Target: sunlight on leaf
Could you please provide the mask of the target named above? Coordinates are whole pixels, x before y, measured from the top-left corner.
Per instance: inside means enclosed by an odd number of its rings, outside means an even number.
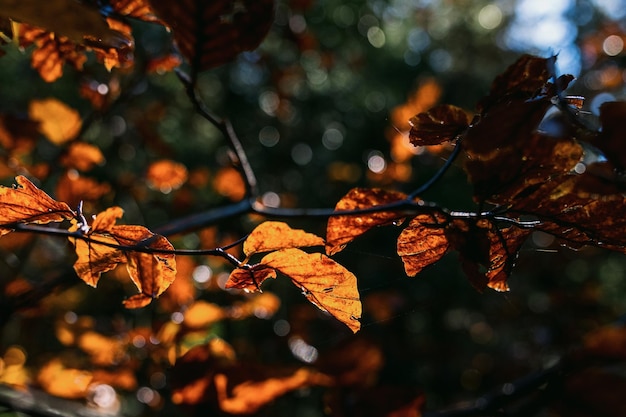
[[[326,253],[330,256],[342,250],[348,243],[376,226],[387,225],[400,220],[406,216],[396,210],[392,211],[380,212],[351,215],[339,215],[330,217],[327,226],[327,234]],[[407,196],[402,193],[377,189],[354,188],[336,204],[335,211],[364,209],[386,204],[392,203],[404,200]]]
[[[289,248],[316,246],[320,246],[324,245],[324,240],[318,236],[299,229],[293,229],[284,222],[266,221],[257,226],[246,239],[243,246],[244,253],[249,257],[257,253],[266,252]]]
[[[445,141],[450,141],[455,139],[459,134],[463,133],[468,126],[469,120],[468,116],[463,109],[450,105],[440,105],[426,112],[418,114],[410,119],[411,129],[409,133],[411,143],[415,146],[437,145]]]
[[[295,285],[301,289],[308,300],[322,310],[326,311],[350,328],[354,333],[360,329],[360,321],[362,309],[358,291],[356,277],[348,270],[323,254],[315,253],[309,254],[298,249],[291,248],[270,253],[263,258],[260,263],[276,269],[291,279]]]
[[[71,368],[66,368],[62,363],[60,359],[52,359],[41,367],[36,377],[36,381],[42,389],[51,395],[63,398],[72,399],[78,399],[85,398],[89,385],[93,378],[91,373],[87,371]]]
[[[156,189],[166,194],[181,187],[188,180],[188,171],[184,165],[171,160],[162,160],[151,163],[146,172],[146,177],[148,184],[151,188]]]
[[[94,166],[104,164],[104,156],[99,148],[93,145],[84,142],[80,142],[72,142],[60,161],[63,166],[76,169],[80,171],[86,171],[91,170]]]
[[[260,286],[267,278],[276,278],[276,272],[274,268],[261,264],[256,264],[249,268],[237,268],[232,271],[225,285],[225,288],[230,289],[242,289],[247,292],[255,292],[260,290]]]
[[[29,103],[29,115],[31,119],[39,122],[41,131],[53,144],[60,145],[75,138],[81,129],[82,121],[79,113],[65,104],[53,98],[34,100]]]
[[[218,305],[201,300],[199,300],[194,303],[185,311],[183,323],[187,328],[194,329],[198,329],[205,328],[218,321],[225,319],[226,315],[223,309]]]
[[[421,214],[412,219],[408,226],[402,231],[397,241],[397,252],[403,261],[406,274],[411,277],[415,276],[424,268],[440,260],[451,247],[445,233],[445,228],[448,221],[446,217],[440,214]]]
[[[18,223],[25,223],[42,224],[72,219],[74,217],[74,213],[67,204],[55,200],[39,189],[30,181],[25,177],[19,176],[15,178],[18,185],[16,188],[11,188],[0,186],[0,236],[8,233],[12,231],[11,224]]]

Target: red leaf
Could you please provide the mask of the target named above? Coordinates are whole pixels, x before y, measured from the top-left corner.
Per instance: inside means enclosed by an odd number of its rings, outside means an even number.
[[[469,119],[466,113],[463,109],[450,105],[440,105],[428,111],[417,115],[410,119],[411,129],[409,133],[411,143],[415,146],[437,145],[445,141],[449,141],[454,140],[456,136],[462,133],[468,127]]]

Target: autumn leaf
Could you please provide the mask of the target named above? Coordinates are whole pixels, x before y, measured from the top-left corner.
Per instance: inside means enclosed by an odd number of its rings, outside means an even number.
[[[187,328],[194,329],[199,329],[207,327],[214,323],[223,319],[226,317],[224,310],[218,305],[201,300],[198,300],[191,305],[185,312],[183,322]]]
[[[30,181],[25,176],[16,176],[17,187],[11,188],[0,186],[0,236],[8,233],[13,230],[12,225],[19,223],[28,224],[42,224],[72,219],[75,214],[67,204],[55,200],[39,189]]]
[[[354,333],[360,329],[360,321],[362,308],[357,287],[357,281],[355,276],[345,268],[323,254],[315,253],[310,254],[298,249],[290,248],[273,252],[267,255],[261,260],[260,264],[274,268],[291,279],[293,283],[301,289],[308,300],[322,310],[327,312],[349,327]]]
[[[36,377],[36,381],[42,389],[51,395],[63,398],[72,399],[78,399],[85,398],[89,385],[94,377],[90,372],[78,369],[65,367],[60,359],[52,359],[42,366]]]
[[[446,254],[450,247],[445,231],[448,219],[440,214],[420,214],[411,220],[409,224],[403,230],[397,240],[397,252],[403,261],[406,274],[411,277],[415,276],[424,268],[438,261]]]
[[[187,168],[182,164],[169,160],[162,160],[151,163],[147,170],[146,177],[149,186],[164,193],[168,193],[179,188],[187,181],[188,175]]]
[[[98,147],[84,142],[80,142],[76,141],[71,143],[65,154],[60,161],[63,166],[76,169],[80,171],[87,171],[91,169],[95,166],[104,163],[104,156]]]
[[[246,239],[243,246],[243,250],[246,256],[249,257],[257,253],[266,252],[289,248],[316,246],[324,245],[324,240],[320,237],[302,230],[297,230],[293,229],[283,222],[267,221],[257,226]]]
[[[314,370],[304,368],[300,368],[290,375],[281,377],[272,377],[259,381],[248,381],[229,387],[229,378],[227,374],[216,373],[213,378],[213,383],[215,387],[219,408],[226,413],[235,414],[249,414],[257,412],[260,408],[288,392],[312,386],[331,385],[332,379]]]
[[[234,269],[231,273],[225,285],[225,288],[230,289],[242,289],[247,292],[255,292],[260,290],[260,286],[267,278],[276,278],[276,272],[274,268],[261,264],[257,264],[250,267],[243,267]]]
[[[137,308],[145,306],[164,292],[174,280],[176,275],[176,264],[173,252],[173,247],[165,237],[154,234],[143,226],[127,225],[115,225],[116,221],[122,216],[123,210],[118,207],[112,207],[97,215],[88,230],[85,234],[88,240],[73,237],[69,240],[74,244],[78,258],[74,265],[75,270],[81,279],[91,286],[96,286],[102,273],[113,269],[120,263],[126,263],[130,277],[140,293],[126,300],[124,305],[128,308]],[[79,226],[75,224],[73,230],[78,230]],[[150,252],[141,252],[145,250]]]
[[[624,150],[624,139],[626,132],[623,121],[626,117],[626,102],[606,102],[601,105],[599,117],[601,128],[600,132],[594,137],[589,137],[588,142],[600,149],[609,160],[622,172],[626,167],[626,153]]]
[[[267,33],[273,20],[273,0],[247,0],[236,2],[223,0],[210,2],[185,1],[179,2],[173,2],[165,0],[152,0],[151,4],[159,17],[168,24],[172,31],[176,42],[183,56],[188,60],[195,72],[198,72],[224,64],[230,61],[240,52],[256,48]]]
[[[340,251],[350,242],[374,227],[389,224],[402,219],[406,216],[397,210],[350,215],[337,215],[330,218],[327,225],[326,253],[330,256]],[[364,209],[397,202],[404,200],[407,196],[403,193],[376,189],[354,188],[336,204],[335,211],[344,211]]]
[[[53,144],[60,145],[75,138],[79,132],[82,124],[82,120],[78,112],[59,101],[53,98],[37,100],[31,101],[29,105],[29,114],[31,119],[40,122],[40,130]]]
[[[235,168],[229,167],[225,167],[218,171],[213,179],[213,186],[218,193],[226,197],[232,201],[238,201],[245,197],[246,190],[245,183],[240,173]]]
[[[468,127],[469,119],[466,113],[463,109],[450,105],[440,105],[426,112],[418,114],[410,119],[411,128],[409,135],[411,143],[415,146],[436,145],[446,141],[452,141]]]

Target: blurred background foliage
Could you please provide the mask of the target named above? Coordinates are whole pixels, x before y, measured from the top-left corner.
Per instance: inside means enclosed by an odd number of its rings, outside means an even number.
[[[200,74],[198,87],[207,107],[231,120],[258,177],[264,205],[292,207],[331,207],[353,186],[372,186],[411,191],[429,178],[449,154],[447,147],[414,148],[407,143],[408,118],[438,103],[451,103],[470,110],[488,90],[492,79],[521,54],[558,55],[557,71],[578,76],[570,92],[586,96],[585,110],[591,119],[602,102],[624,98],[624,56],[626,2],[618,0],[492,1],[414,0],[295,0],[277,2],[275,24],[258,50],[241,54],[234,63]],[[405,276],[393,242],[400,230],[386,228],[370,232],[336,257],[357,276],[364,305],[363,330],[353,338],[341,325],[318,312],[294,289],[279,279],[263,288],[281,300],[273,315],[258,311],[247,319],[217,321],[187,340],[189,347],[218,336],[229,342],[241,359],[256,363],[290,365],[314,362],[339,344],[362,338],[380,350],[384,359],[375,386],[424,391],[429,410],[472,399],[499,384],[552,364],[589,331],[623,317],[626,306],[626,258],[596,249],[566,250],[548,235],[536,233],[524,247],[510,281],[511,293],[476,292],[464,277],[453,253],[412,280]],[[168,34],[159,26],[132,21],[136,44],[135,68],[108,73],[91,59],[81,74],[67,68],[61,80],[48,85],[30,68],[29,53],[5,44],[0,69],[0,112],[22,119],[32,100],[54,96],[79,112],[83,119],[81,139],[100,149],[106,162],[84,173],[62,167],[56,161],[67,149],[41,138],[26,152],[2,155],[3,184],[11,184],[16,173],[38,174],[46,191],[86,200],[87,211],[93,213],[115,204],[125,208],[125,221],[155,228],[172,220],[242,198],[242,181],[230,168],[227,143],[216,129],[196,114],[174,72],[145,74],[151,59],[171,52]],[[120,302],[130,288],[112,273],[96,290],[65,281],[62,288],[16,314],[7,303],[2,309],[2,347],[21,346],[33,365],[68,348],[52,330],[57,322],[75,323],[79,317],[91,316],[93,329],[112,336],[143,327],[155,329],[168,321],[179,322],[189,301],[197,298],[226,308],[248,296],[221,290],[230,267],[211,257],[185,261],[191,296],[138,311],[123,311]],[[5,299],[67,274],[71,259],[57,239],[10,237],[0,239],[2,282]],[[169,412],[169,385],[164,382],[166,368],[151,364],[138,367],[138,386],[123,393],[123,412],[128,415]],[[359,394],[349,393],[337,401],[322,390],[309,389],[279,399],[266,415],[324,416],[323,402],[334,404],[334,415],[353,415]],[[215,227],[173,238],[178,248],[212,247],[242,238],[259,218],[226,219]],[[421,197],[452,209],[474,209],[471,189],[460,166],[453,166],[444,179]],[[150,182],[149,166],[163,159],[175,161],[186,169],[184,184],[157,186]],[[319,219],[297,219],[289,224],[322,234],[326,223]],[[156,363],[138,342],[134,354]],[[67,191],[67,180],[83,191]],[[105,187],[87,199],[85,191]]]

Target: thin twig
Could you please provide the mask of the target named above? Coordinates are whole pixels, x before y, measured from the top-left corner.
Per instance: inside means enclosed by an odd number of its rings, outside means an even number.
[[[460,152],[461,148],[461,139],[459,138],[456,143],[454,148],[449,157],[436,173],[427,181],[422,185],[411,193],[409,194],[408,199],[412,200],[425,192],[429,189],[440,179],[441,179],[450,167]]]

